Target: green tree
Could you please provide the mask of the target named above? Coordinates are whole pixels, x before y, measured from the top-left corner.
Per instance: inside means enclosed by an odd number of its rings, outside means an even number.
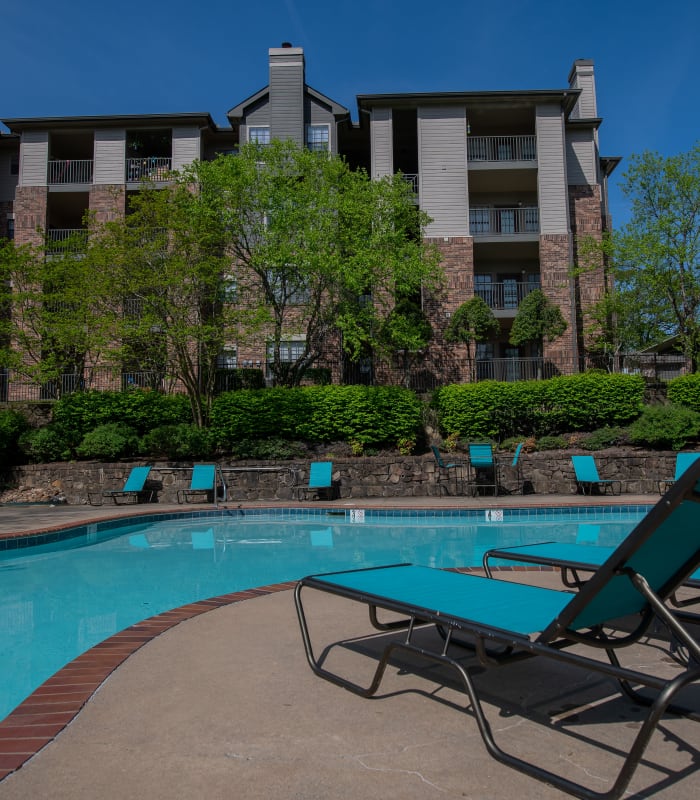
[[[632,300],[641,311],[642,329],[633,327],[632,343],[636,339],[643,344],[649,335],[656,343],[671,335],[677,335],[684,352],[697,372],[700,359],[700,142],[688,152],[668,157],[649,152],[634,156],[620,188],[631,200],[631,220],[603,244],[613,267],[623,300]]]
[[[421,360],[427,347],[433,336],[433,331],[430,323],[421,307],[420,302],[411,298],[400,298],[393,309],[385,319],[381,327],[379,338],[379,346],[387,352],[392,354],[400,360],[404,387],[408,388],[410,383],[410,375],[412,367]]]
[[[229,249],[236,263],[240,302],[256,309],[266,320],[269,362],[276,384],[295,385],[322,354],[330,338],[339,333],[342,346],[352,360],[380,347],[384,321],[395,307],[395,297],[410,296],[422,288],[428,292],[440,286],[439,258],[435,249],[421,242],[421,230],[429,219],[417,209],[410,186],[397,175],[372,182],[364,171],[352,171],[342,159],[298,147],[291,142],[273,141],[269,146],[245,145],[239,155],[193,165],[190,178],[200,180],[205,176],[218,186],[219,209],[229,235]],[[283,359],[283,343],[291,338],[302,344],[292,359]]]
[[[521,301],[509,335],[509,342],[514,345],[534,344],[538,361],[538,378],[542,377],[541,359],[542,359],[545,340],[552,341],[562,335],[567,327],[567,323],[558,307],[550,301],[541,289],[536,289],[531,292]]]
[[[467,359],[471,379],[475,380],[474,362],[472,348],[472,344],[486,341],[499,333],[500,326],[491,309],[481,296],[475,296],[459,306],[452,315],[445,332],[445,339],[449,342],[461,342],[466,345]]]
[[[85,256],[86,244],[84,237],[74,236],[63,241],[60,248],[47,256],[43,250],[29,245],[18,246],[9,241],[0,243],[0,302],[7,312],[0,315],[1,364],[30,379],[52,388],[57,396],[63,388],[71,390],[85,378],[86,363],[94,363],[109,344],[112,336],[112,322],[109,310],[109,284],[104,272],[94,272]],[[76,376],[67,386],[62,387],[61,378],[66,375]]]
[[[236,339],[239,329],[250,331],[255,328],[254,312],[228,300],[236,278],[230,254],[230,235],[221,209],[220,186],[197,164],[172,176],[172,181],[165,189],[146,184],[131,198],[127,216],[93,227],[88,259],[93,269],[110,275],[113,329],[112,357],[120,360],[125,371],[153,372],[181,382],[189,396],[194,422],[200,427],[207,423],[214,392],[217,360],[227,344]]]

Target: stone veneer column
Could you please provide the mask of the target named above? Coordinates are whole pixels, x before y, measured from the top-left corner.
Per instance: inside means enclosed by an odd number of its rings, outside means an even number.
[[[540,239],[540,264],[541,288],[548,298],[559,307],[568,326],[564,334],[553,342],[544,344],[544,356],[550,359],[565,372],[574,371],[578,368],[574,359],[577,354],[576,345],[575,301],[573,279],[570,274],[571,266],[570,238],[568,234],[541,234]]]
[[[472,237],[438,237],[430,239],[426,239],[426,243],[435,245],[441,254],[441,266],[445,276],[445,289],[440,297],[426,298],[425,311],[433,327],[433,338],[424,366],[446,381],[466,381],[470,380],[467,365],[465,345],[444,342],[444,332],[450,317],[457,308],[473,296],[474,288],[474,257]]]
[[[578,267],[585,266],[579,263],[578,252],[578,243],[587,236],[601,242],[603,223],[600,185],[569,186],[569,200],[574,252],[574,262]],[[591,338],[591,334],[584,335],[584,329],[590,329],[590,308],[603,297],[606,286],[606,276],[602,256],[579,276],[577,282],[577,302],[580,310],[579,317],[579,337],[584,347]]]
[[[43,243],[42,234],[36,230],[46,228],[48,189],[44,186],[17,186],[14,203],[15,221],[15,241],[18,245],[31,244],[41,247]]]

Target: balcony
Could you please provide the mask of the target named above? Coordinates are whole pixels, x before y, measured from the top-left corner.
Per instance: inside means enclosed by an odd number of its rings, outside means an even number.
[[[404,181],[410,185],[414,193],[418,194],[418,177],[419,177],[417,173],[402,173],[401,177],[402,177]]]
[[[531,207],[493,208],[471,208],[469,214],[469,225],[471,235],[475,237],[496,237],[533,235],[539,233],[539,210],[537,206]]]
[[[475,282],[474,295],[482,298],[487,305],[493,310],[516,310],[523,298],[535,289],[540,288],[537,283],[512,280],[501,282],[478,282],[480,275],[475,275]]]
[[[469,136],[467,140],[468,158],[469,162],[489,162],[493,163],[514,162],[537,162],[536,135],[521,135],[519,136]]]
[[[69,229],[61,229],[55,228],[47,231],[46,236],[45,251],[47,255],[55,255],[69,253],[80,254],[85,252],[88,232],[85,228]]]
[[[160,181],[166,181],[172,169],[172,159],[168,157],[154,157],[130,158],[126,159],[125,168],[126,183],[136,183],[144,179]]]
[[[48,185],[83,184],[92,184],[93,180],[93,159],[79,160],[62,159],[60,160],[48,160],[48,168],[47,181]]]

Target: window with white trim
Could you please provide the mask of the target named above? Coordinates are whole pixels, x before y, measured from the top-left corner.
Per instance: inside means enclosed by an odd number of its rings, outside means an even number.
[[[223,350],[217,355],[216,364],[217,369],[222,370],[232,370],[237,368],[237,350],[234,348],[228,348]]]
[[[307,148],[312,151],[320,151],[327,152],[330,148],[330,129],[326,123],[321,125],[308,125],[306,131],[306,140]]]
[[[262,145],[266,145],[270,144],[270,130],[269,126],[252,126],[248,128],[248,142],[255,143]]]
[[[282,363],[292,363],[303,357],[306,349],[306,342],[305,338],[293,339],[280,341],[280,359]],[[274,363],[274,342],[267,342],[267,358],[268,364]]]

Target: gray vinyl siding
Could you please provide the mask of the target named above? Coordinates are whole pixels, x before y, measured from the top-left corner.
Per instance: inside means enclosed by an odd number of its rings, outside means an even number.
[[[575,88],[582,89],[581,94],[571,114],[572,118],[590,119],[597,117],[597,110],[595,81],[592,67],[587,69],[586,67],[578,69],[574,83]]]
[[[172,129],[172,167],[175,171],[201,158],[201,143],[200,132],[197,127],[180,127]]]
[[[544,234],[569,233],[568,216],[568,201],[563,116],[561,108],[557,105],[537,106],[536,115],[536,122],[538,165],[538,188],[540,223],[540,232]]]
[[[271,137],[283,140],[291,139],[296,142],[299,146],[303,146],[305,141],[304,120],[304,78],[303,63],[298,59],[276,59],[270,66],[270,115]]]
[[[307,124],[316,125],[327,125],[329,129],[329,135],[330,151],[337,154],[337,141],[335,119],[332,113],[325,107],[312,99],[308,101],[308,113]],[[306,132],[305,135],[304,133],[306,142]]]
[[[598,183],[596,156],[596,149],[591,131],[568,131],[566,135],[567,155],[567,177],[569,185],[593,185]]]
[[[100,129],[95,131],[94,153],[94,184],[120,184],[125,182],[126,133],[124,129]]]
[[[19,186],[47,186],[47,170],[49,147],[49,131],[27,131],[22,134],[20,156],[20,173]]]
[[[371,150],[372,178],[378,178],[393,174],[393,148],[392,125],[392,111],[388,108],[372,109],[371,116]]]
[[[456,237],[469,235],[468,224],[468,196],[466,134],[466,112],[464,107],[430,107],[418,107],[419,193],[421,207],[433,220],[426,229],[426,236],[447,236]]]
[[[2,152],[0,155],[0,202],[6,202],[14,200],[15,192],[18,182],[18,175],[14,175],[10,174],[11,169],[12,155],[10,152]]]

